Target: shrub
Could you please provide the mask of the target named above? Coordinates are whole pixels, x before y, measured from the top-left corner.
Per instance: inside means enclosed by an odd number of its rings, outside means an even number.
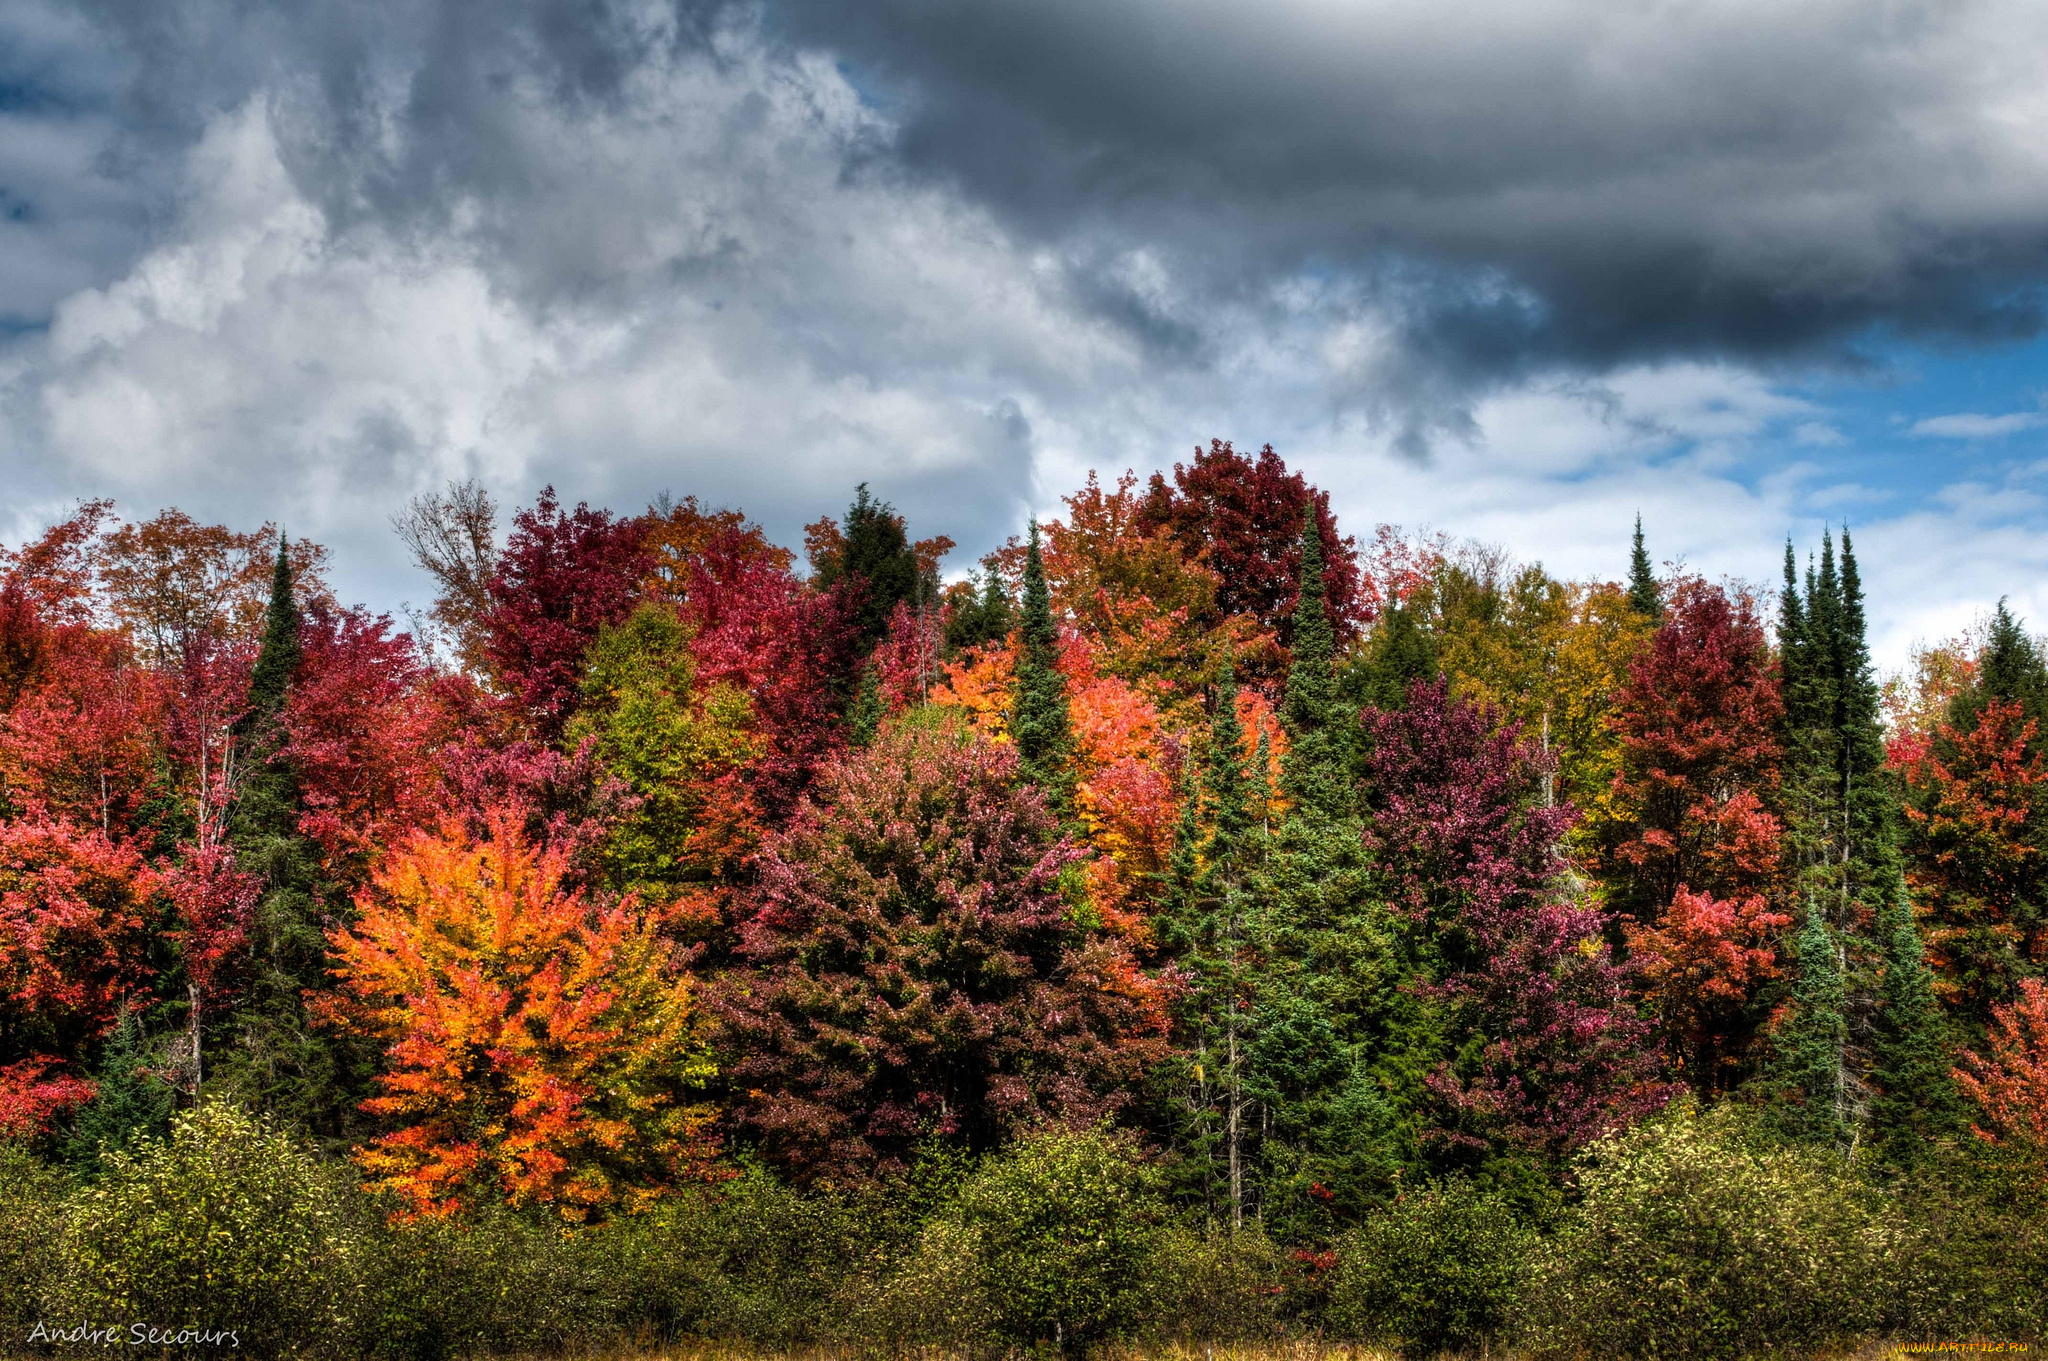
[[[43,1315],[40,1307],[54,1285],[61,1259],[59,1253],[68,1179],[58,1170],[42,1163],[17,1143],[0,1144],[0,1335],[18,1342]]]
[[[1176,1224],[1159,1234],[1145,1269],[1144,1331],[1154,1339],[1184,1342],[1238,1342],[1271,1338],[1280,1332],[1293,1270],[1287,1254],[1254,1224],[1234,1234],[1211,1225]]]
[[[1702,1117],[1689,1104],[1662,1119],[1594,1145],[1583,1156],[1577,1173],[1584,1200],[1567,1213],[1533,1273],[1529,1340],[1541,1351],[1663,1358],[1714,1358],[1808,1352],[1867,1331],[1879,1322],[1880,1270],[1898,1238],[1878,1198],[1831,1150],[1767,1146],[1749,1138],[1738,1113],[1725,1108]]]
[[[108,1152],[98,1182],[76,1194],[63,1238],[64,1269],[51,1312],[75,1320],[234,1331],[240,1349],[263,1355],[341,1350],[348,1344],[360,1301],[360,1254],[355,1221],[338,1177],[288,1134],[231,1106],[215,1103],[176,1117],[168,1141],[146,1141],[134,1153]]]
[[[1124,1330],[1136,1320],[1144,1300],[1145,1269],[1156,1241],[1163,1210],[1154,1175],[1128,1137],[1096,1133],[1043,1132],[1027,1138],[987,1162],[965,1182],[946,1216],[971,1238],[979,1283],[998,1334],[1019,1343],[1052,1342],[1058,1349],[1077,1348]]]
[[[2048,1333],[2048,1216],[2029,1215],[1983,1195],[1984,1188],[1938,1173],[1918,1176],[1897,1189],[1904,1225],[1894,1268],[1884,1286],[1885,1330],[1910,1339],[1934,1341],[1964,1337],[2038,1338]]]
[[[616,1261],[618,1240],[610,1228],[575,1231],[544,1211],[518,1211],[492,1203],[460,1218],[429,1219],[379,1226],[368,1270],[373,1348],[380,1355],[422,1361],[475,1353],[548,1352],[607,1336],[633,1308],[621,1306],[619,1281],[629,1277],[632,1263]]]
[[[1436,1183],[1402,1196],[1340,1242],[1326,1320],[1333,1332],[1397,1345],[1405,1355],[1425,1355],[1448,1349],[1476,1349],[1501,1336],[1511,1324],[1532,1236],[1503,1201],[1461,1179]]]

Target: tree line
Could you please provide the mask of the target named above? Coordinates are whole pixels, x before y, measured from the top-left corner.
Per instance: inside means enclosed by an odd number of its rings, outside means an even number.
[[[1537,1218],[1572,1193],[1573,1159],[1678,1101],[1739,1112],[1772,1139],[1907,1176],[1964,1162],[2009,1187],[2038,1188],[2048,1167],[2048,678],[2039,644],[2005,609],[1886,684],[1871,665],[1862,574],[1848,527],[1787,549],[1774,590],[1654,568],[1640,521],[1618,580],[1563,581],[1500,550],[1381,527],[1361,542],[1278,454],[1215,443],[1166,473],[1087,483],[961,580],[943,580],[949,538],[923,538],[869,489],[807,530],[802,561],[739,512],[665,498],[629,516],[540,496],[508,518],[472,483],[417,498],[395,522],[436,596],[406,627],[333,598],[319,546],[164,513],[133,524],[91,501],[0,563],[0,1132],[79,1169],[162,1136],[174,1111],[217,1099],[265,1114],[353,1164],[398,1220],[437,1221],[506,1205],[582,1225],[620,1219],[759,1167],[791,1186],[849,1193],[1050,1129],[1121,1129],[1171,1204],[1307,1252],[1423,1186],[1456,1179]]]

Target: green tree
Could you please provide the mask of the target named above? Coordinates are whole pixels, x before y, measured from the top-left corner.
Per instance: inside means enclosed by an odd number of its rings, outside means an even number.
[[[1254,778],[1263,784],[1264,772],[1249,768],[1234,676],[1227,659],[1215,689],[1199,794],[1199,840],[1190,821],[1184,821],[1175,848],[1173,873],[1182,890],[1170,897],[1159,927],[1160,937],[1193,979],[1180,1004],[1188,1068],[1182,1108],[1191,1163],[1199,1170],[1206,1201],[1226,1207],[1234,1228],[1242,1224],[1253,1139],[1248,1120],[1253,1105],[1246,1065],[1253,1041],[1249,1016],[1258,989],[1254,965],[1263,924],[1249,881],[1265,847],[1264,819],[1254,809]]]
[[[63,1144],[64,1161],[89,1175],[94,1170],[103,1151],[129,1151],[146,1139],[160,1137],[167,1128],[173,1105],[173,1089],[145,1069],[148,1057],[138,1018],[132,1008],[125,1006],[103,1052],[96,1076],[94,1099],[80,1109]]]
[[[1020,775],[1043,790],[1049,804],[1062,819],[1070,815],[1072,803],[1072,776],[1068,765],[1073,741],[1066,679],[1058,667],[1059,641],[1041,550],[1039,529],[1034,519],[1029,529],[1020,626],[1022,648],[1016,667],[1011,733],[1018,752]]]
[[[1347,804],[1343,717],[1333,666],[1335,636],[1327,610],[1320,535],[1312,502],[1304,515],[1291,661],[1282,712],[1291,743],[1281,770],[1283,789],[1300,810],[1322,816],[1336,816]]]
[[[238,1099],[338,1141],[356,1124],[356,1103],[367,1090],[369,1053],[349,1037],[310,1025],[304,998],[328,985],[326,928],[336,900],[346,897],[324,874],[317,846],[298,830],[304,807],[300,782],[288,751],[285,719],[302,666],[302,619],[287,544],[281,535],[259,650],[254,663],[246,708],[237,724],[239,777],[228,832],[236,869],[257,874],[262,882],[249,950],[251,966],[238,1006],[216,1028],[233,1033],[234,1044],[211,1046],[221,1057],[207,1064],[209,1085],[217,1079]]]
[[[1627,593],[1629,604],[1636,613],[1653,625],[1661,621],[1663,613],[1662,597],[1645,544],[1641,517],[1639,513],[1635,520]]]
[[[1014,612],[998,571],[991,565],[985,568],[982,586],[977,592],[970,582],[948,588],[948,597],[955,600],[953,611],[947,623],[944,640],[947,653],[951,655],[974,646],[990,643],[999,643],[1006,639],[1014,622]]]
[[[1796,973],[1788,1014],[1774,1041],[1770,1080],[1781,1103],[1774,1112],[1777,1126],[1790,1136],[1813,1142],[1835,1142],[1846,1137],[1849,1125],[1848,1088],[1845,1072],[1846,1019],[1842,950],[1836,934],[1818,905],[1810,905],[1796,943]]]
[[[64,1275],[52,1310],[75,1318],[132,1320],[178,1329],[233,1330],[235,1348],[265,1356],[290,1352],[347,1355],[360,1304],[362,1252],[338,1179],[277,1125],[215,1101],[176,1117],[169,1140],[147,1142],[134,1153],[109,1153],[100,1179],[75,1199],[63,1241]]]
[[[982,1166],[966,1182],[943,1218],[965,1230],[982,1288],[988,1295],[999,1331],[1016,1344],[1051,1343],[1056,1354],[1078,1353],[1136,1323],[1145,1297],[1145,1271],[1164,1216],[1154,1175],[1127,1136],[1049,1131],[1023,1140]]]
[[[618,625],[602,629],[586,655],[581,707],[566,732],[572,746],[591,739],[605,769],[623,781],[637,798],[637,805],[616,823],[606,849],[607,870],[617,887],[638,890],[660,902],[683,886],[717,879],[725,869],[732,837],[747,841],[744,791],[717,788],[716,781],[742,768],[761,749],[747,692],[726,682],[699,688],[691,627],[666,603],[649,601]]]
[[[860,685],[847,717],[850,744],[856,747],[866,747],[872,744],[879,732],[885,711],[880,692],[878,671],[872,662],[863,669]]]
[[[1956,1098],[1950,1076],[1954,1061],[1911,904],[1902,893],[1881,915],[1880,928],[1884,968],[1871,1075],[1876,1092],[1869,1111],[1875,1139],[1885,1156],[1897,1165],[1912,1166],[1925,1162],[1940,1140],[1954,1136],[1958,1128]]]
[[[1382,614],[1361,654],[1343,674],[1342,686],[1345,697],[1354,707],[1365,706],[1390,711],[1405,707],[1409,687],[1415,680],[1432,680],[1440,674],[1438,647],[1420,608],[1411,603],[1393,603]]]
[[[845,515],[837,544],[821,555],[816,565],[817,584],[823,589],[844,583],[848,594],[852,624],[861,654],[866,655],[885,634],[898,603],[918,599],[922,582],[916,556],[908,540],[903,519],[889,504],[874,497],[863,482]]]

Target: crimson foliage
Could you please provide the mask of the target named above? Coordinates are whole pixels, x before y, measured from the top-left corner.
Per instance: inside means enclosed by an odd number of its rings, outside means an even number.
[[[1536,799],[1547,757],[1485,707],[1455,699],[1442,680],[1412,683],[1405,709],[1365,712],[1370,847],[1379,855],[1391,903],[1427,932],[1443,964],[1432,990],[1450,1005],[1456,1028],[1450,1046],[1455,1052],[1429,1080],[1444,1119],[1438,1134],[1454,1146],[1499,1146],[1555,1154],[1575,1149],[1661,1105],[1669,1091],[1652,1080],[1657,1060],[1647,1027],[1629,1004],[1624,970],[1613,958],[1604,937],[1609,919],[1571,889],[1561,843],[1578,816],[1569,805],[1541,806]]]
[[[726,977],[713,1000],[727,1027],[728,1079],[740,1099],[736,1118],[771,1157],[808,1175],[841,1178],[882,1171],[902,1163],[922,1136],[939,1136],[982,1148],[1043,1118],[1085,1126],[1115,1109],[1147,1060],[1160,1052],[1163,1018],[1155,993],[1119,945],[1080,929],[1062,889],[1062,871],[1084,854],[1060,834],[1035,791],[1017,788],[1010,750],[944,730],[897,727],[823,774],[815,797],[765,849],[739,949],[750,970]]]
[[[491,604],[484,621],[488,632],[487,653],[500,681],[538,734],[549,739],[558,738],[577,705],[581,658],[602,628],[619,622],[632,612],[641,580],[653,570],[655,560],[645,551],[646,524],[579,503],[574,512],[564,512],[550,487],[542,490],[534,507],[516,514],[512,531],[487,588]]]
[[[1362,589],[1354,539],[1340,535],[1325,492],[1311,488],[1301,473],[1291,473],[1269,444],[1255,458],[1236,452],[1228,441],[1213,441],[1207,451],[1197,448],[1192,466],[1176,463],[1171,485],[1163,474],[1153,474],[1140,516],[1147,529],[1166,529],[1185,553],[1218,573],[1217,605],[1222,614],[1250,616],[1291,645],[1301,536],[1306,508],[1313,498],[1321,543],[1327,608],[1340,645],[1350,640],[1371,616]]]

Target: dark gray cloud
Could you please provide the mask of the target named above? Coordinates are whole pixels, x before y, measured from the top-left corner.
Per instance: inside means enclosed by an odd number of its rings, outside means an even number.
[[[2048,249],[2048,180],[2037,152],[2042,110],[2033,98],[2044,34],[2038,9],[1992,3],[1620,6],[1602,3],[1361,4],[1294,0],[1251,6],[1215,0],[1019,0],[970,5],[946,0],[781,0],[768,11],[793,40],[826,43],[899,101],[903,162],[960,184],[1044,238],[1086,230],[1163,244],[1210,289],[1256,289],[1271,273],[1313,268],[1360,271],[1404,302],[1415,342],[1445,364],[1487,372],[1555,360],[1598,366],[1674,354],[1782,355],[1837,343],[1876,323],[1915,333],[1995,339],[2038,330]]]
[[[1846,362],[1869,336],[1983,340],[2035,332],[2048,247],[2048,105],[2036,92],[2048,13],[2020,2],[1617,5],[1600,0],[1488,0],[1475,4],[1213,0],[769,0],[741,6],[712,0],[0,0],[0,429],[20,515],[83,492],[248,521],[281,517],[331,540],[386,603],[409,591],[384,521],[406,494],[473,472],[515,500],[542,484],[622,508],[663,488],[745,505],[786,539],[862,480],[978,552],[1087,467],[1155,466],[1214,434],[1304,455],[1366,517],[1420,518],[1432,493],[1500,536],[1539,503],[1546,536],[1576,513],[1563,487],[1608,477],[1611,496],[1642,505],[1644,460],[1715,439],[1720,398],[1660,406],[1664,384],[1725,395],[1749,416],[1670,502],[1774,517],[1798,500],[1796,473],[1754,497],[1726,475],[1743,442],[1801,422],[1825,448],[1827,412],[1771,395],[1771,374]]]

